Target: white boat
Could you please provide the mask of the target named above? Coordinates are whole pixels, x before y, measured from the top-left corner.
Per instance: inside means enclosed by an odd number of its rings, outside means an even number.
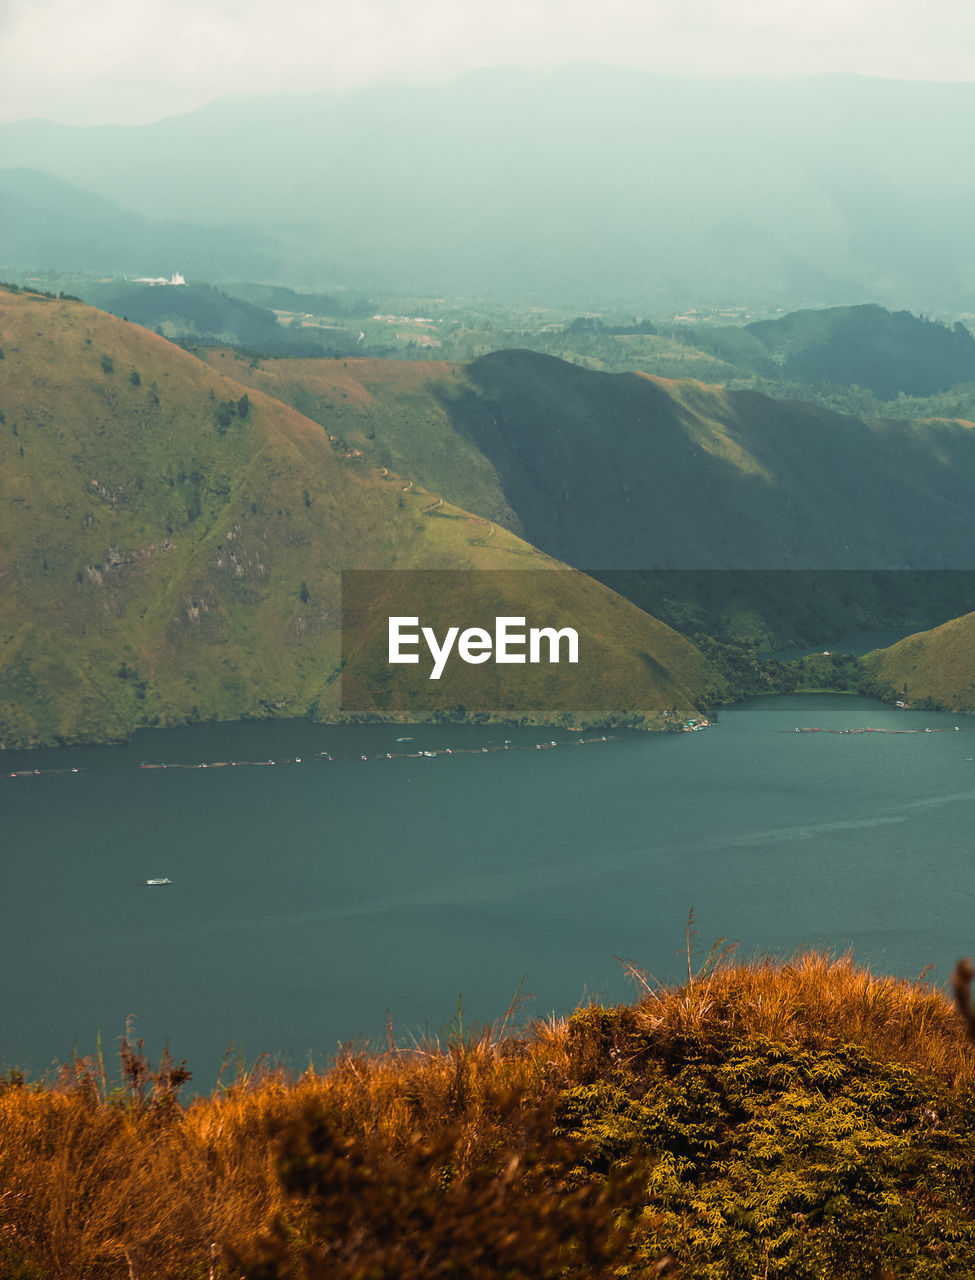
[[[154,879],[147,879],[146,884],[150,886],[161,885],[168,885],[172,883],[171,879],[167,878],[156,878]]]

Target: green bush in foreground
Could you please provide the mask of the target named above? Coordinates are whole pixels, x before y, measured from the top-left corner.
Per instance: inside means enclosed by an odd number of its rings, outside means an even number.
[[[880,1063],[853,1044],[830,1050],[803,1050],[761,1037],[722,1041],[693,1034],[667,1045],[663,1058],[636,1035],[629,1040],[630,1058],[591,1082],[563,1091],[560,1115],[566,1134],[587,1140],[596,1154],[587,1169],[608,1170],[638,1154],[650,1160],[645,1206],[635,1229],[642,1260],[673,1252],[687,1277],[777,1276],[795,1278],[884,1275],[934,1277],[975,1274],[975,1223],[973,1219],[973,1105],[907,1066]]]

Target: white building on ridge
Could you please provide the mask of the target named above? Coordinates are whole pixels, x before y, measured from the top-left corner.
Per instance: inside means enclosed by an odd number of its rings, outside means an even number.
[[[132,281],[134,283],[143,283],[151,285],[160,285],[167,286],[186,285],[186,279],[180,272],[175,272],[170,279],[159,277],[155,278],[145,277],[137,278]]]

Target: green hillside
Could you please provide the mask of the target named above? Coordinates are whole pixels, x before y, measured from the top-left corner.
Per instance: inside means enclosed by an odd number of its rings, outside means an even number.
[[[921,397],[948,389],[957,383],[975,381],[975,338],[960,322],[951,327],[915,316],[905,311],[893,313],[873,304],[797,312],[774,321],[759,321],[746,328],[779,368],[781,377],[798,382],[855,385],[868,388],[881,398],[891,398],[900,392]]]
[[[960,321],[951,326],[903,311],[892,312],[874,304],[799,311],[742,326],[686,325],[678,333],[685,345],[721,364],[715,375],[725,380],[756,377],[782,386],[805,388],[804,396],[822,395],[822,388],[855,387],[882,401],[893,401],[899,396],[930,397],[975,379],[975,337]]]
[[[355,335],[340,324],[302,321],[282,324],[273,310],[205,284],[191,283],[174,287],[165,287],[121,279],[88,283],[73,290],[86,302],[120,317],[153,329],[171,340],[187,340],[226,344],[265,352],[317,357],[345,352],[355,347]],[[293,294],[292,305],[300,305],[300,295]]]
[[[373,463],[399,473],[452,501],[519,534],[522,519],[505,494],[497,468],[473,441],[455,428],[440,397],[459,396],[470,390],[463,367],[440,361],[406,362],[376,359],[308,360],[296,359],[259,360],[229,350],[197,349],[196,354],[217,370],[248,386],[280,399],[323,426],[339,442],[361,450]]]
[[[194,283],[169,287],[156,286],[135,281],[115,280],[90,286],[84,290],[84,301],[117,316],[158,331],[168,338],[205,337],[236,345],[273,347],[277,339],[283,334],[272,311],[230,296],[210,286]]]
[[[293,409],[228,379],[162,338],[78,303],[4,291],[0,297],[0,741],[7,745],[124,737],[137,725],[268,715],[340,717],[340,570],[348,568],[547,568],[556,565],[519,539],[376,466]],[[665,708],[693,715],[713,681],[706,663],[694,648],[599,585],[565,569],[557,577],[561,604],[600,637],[617,683],[602,690],[607,713],[659,724]],[[590,690],[563,685],[560,706],[594,707]],[[506,605],[514,616],[531,606],[526,587]]]
[[[975,479],[975,434],[968,423],[942,420],[869,422],[808,404],[637,374],[604,374],[526,351],[497,352],[463,365],[369,361],[249,361],[218,351],[201,353],[212,366],[288,402],[382,466],[398,470],[443,497],[515,531],[550,554],[584,569],[772,570],[967,569],[975,563],[975,533],[970,520],[970,496]]]
[[[905,702],[911,706],[931,707],[966,713],[975,713],[975,612],[954,619],[932,630],[912,635],[892,646],[867,655],[862,661],[863,670],[883,696]]]

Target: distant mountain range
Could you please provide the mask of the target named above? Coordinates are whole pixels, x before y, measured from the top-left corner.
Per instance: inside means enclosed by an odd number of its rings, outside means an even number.
[[[167,239],[168,261],[159,265],[153,237],[146,235],[138,274],[190,268],[205,241],[214,255],[206,280],[263,278],[321,288],[333,283],[414,293],[632,304],[646,315],[699,306],[820,306],[864,301],[929,313],[970,312],[975,260],[968,222],[975,182],[968,125],[975,113],[975,85],[892,81],[849,76],[755,80],[692,80],[613,68],[576,66],[552,71],[484,70],[440,86],[226,100],[149,126],[76,128],[29,120],[0,126],[0,170],[34,169],[79,190],[43,189],[38,178],[3,223],[8,265],[52,265],[56,251],[76,269],[106,269],[137,248],[118,211],[138,216]],[[69,219],[85,193],[112,204],[83,206],[95,238],[72,233]],[[125,232],[117,247],[107,243],[113,226]]]

